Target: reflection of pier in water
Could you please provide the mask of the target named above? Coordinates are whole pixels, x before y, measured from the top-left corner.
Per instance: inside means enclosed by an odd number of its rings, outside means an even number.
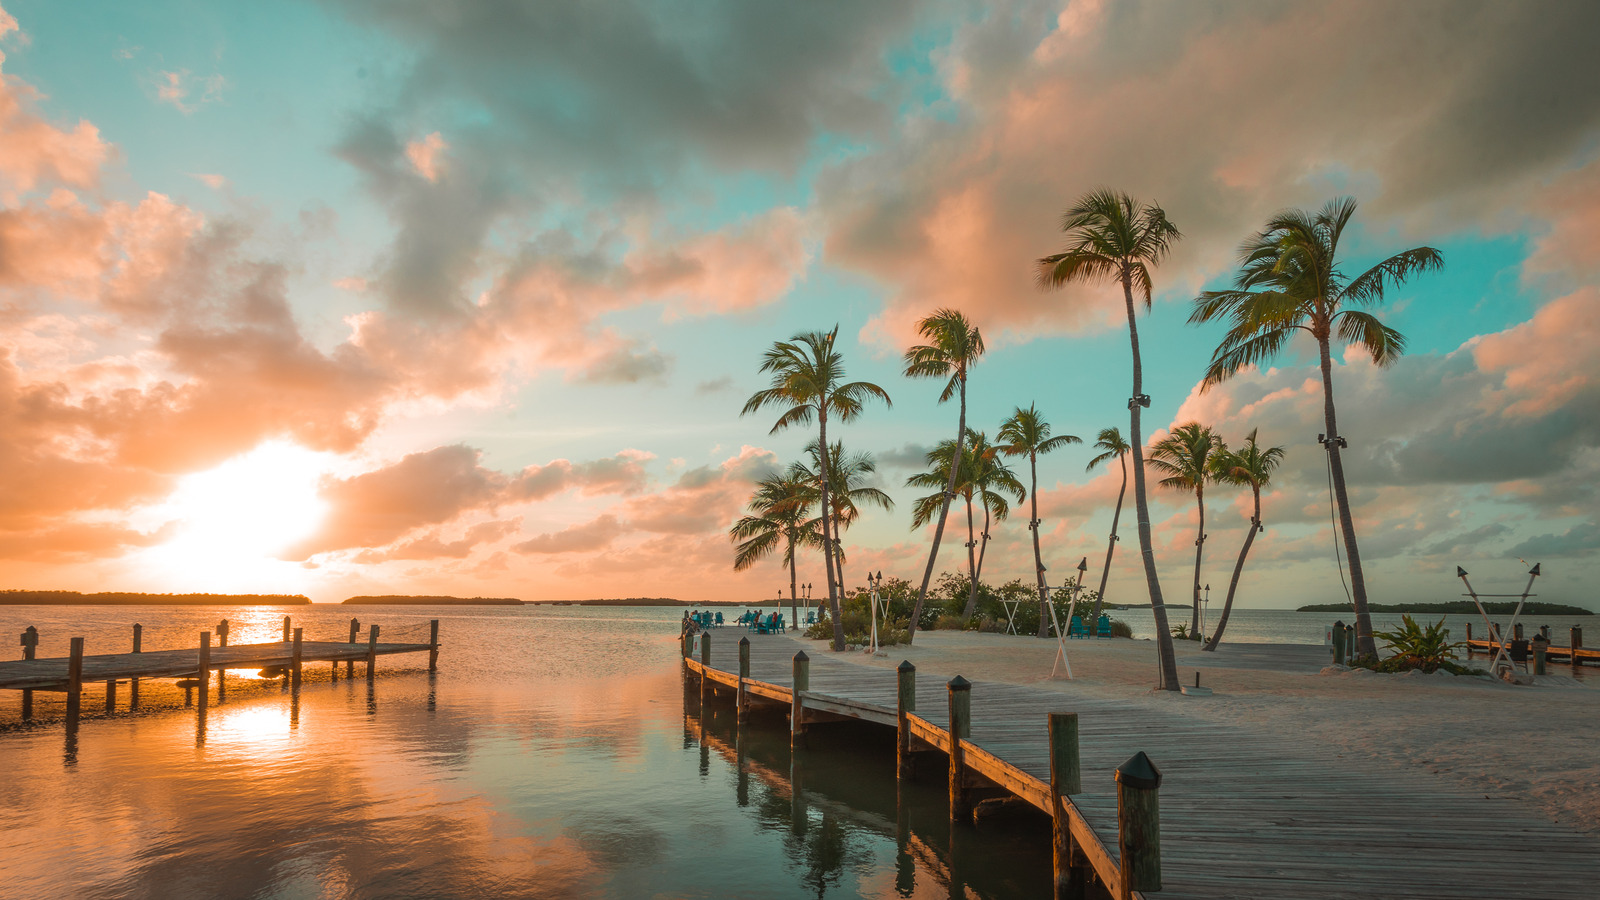
[[[1081,742],[1082,790],[1066,798],[1068,814],[1043,827],[1045,835],[1069,830],[1085,856],[1057,862],[1088,867],[1113,896],[1121,888],[1117,790],[1111,772],[1131,751],[1144,750],[1166,772],[1160,795],[1160,895],[1175,898],[1298,897],[1333,898],[1482,896],[1484,860],[1494,860],[1500,871],[1538,873],[1534,880],[1495,880],[1492,894],[1592,900],[1600,875],[1600,840],[1532,813],[1511,790],[1454,783],[1427,772],[1365,766],[1290,735],[1213,723],[1183,713],[1183,698],[1158,696],[1142,702],[1099,699],[1020,685],[984,683],[970,687],[970,729],[954,766],[947,761],[952,745],[944,681],[909,671],[919,702],[904,728],[913,750],[919,743],[936,769],[950,768],[951,792],[1007,792],[1042,810],[1051,809],[1051,748],[1046,732],[1046,716],[1066,709],[1076,713]],[[706,698],[731,697],[759,715],[762,708],[788,716],[791,733],[805,732],[815,722],[854,719],[865,727],[898,728],[896,672],[843,660],[824,653],[798,667],[790,659],[800,644],[786,636],[751,636],[748,677],[739,677],[739,631],[712,632],[709,665],[694,657],[683,661],[692,687]],[[797,705],[791,685],[802,672],[807,679]],[[891,785],[897,778],[891,769],[881,777]],[[952,803],[950,819],[964,818]]]

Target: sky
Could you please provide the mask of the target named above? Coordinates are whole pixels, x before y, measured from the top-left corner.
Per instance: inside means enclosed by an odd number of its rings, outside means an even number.
[[[511,0],[72,3],[2,0],[0,53],[0,588],[303,593],[322,603],[365,594],[771,601],[789,581],[777,559],[735,573],[729,533],[759,478],[801,457],[809,431],[771,431],[777,413],[739,414],[772,342],[837,326],[849,377],[879,383],[893,399],[829,434],[874,457],[894,511],[870,511],[844,536],[850,585],[868,570],[919,578],[931,533],[911,527],[909,478],[957,425],[936,384],[900,372],[919,317],[949,306],[978,323],[990,349],[970,375],[969,419],[991,437],[1014,408],[1035,403],[1056,431],[1086,439],[1038,461],[1044,562],[1057,584],[1085,557],[1098,578],[1121,477],[1115,466],[1085,471],[1098,430],[1127,424],[1131,358],[1120,291],[1106,284],[1040,291],[1033,261],[1062,247],[1060,213],[1085,192],[1106,185],[1162,207],[1184,236],[1154,273],[1154,304],[1139,320],[1151,442],[1186,421],[1286,448],[1236,600],[1246,608],[1344,600],[1332,532],[1315,347],[1303,344],[1204,393],[1198,384],[1222,329],[1186,323],[1196,293],[1231,285],[1240,244],[1276,212],[1350,195],[1361,203],[1342,250],[1350,274],[1408,247],[1438,247],[1446,264],[1391,291],[1379,315],[1410,339],[1405,357],[1381,370],[1359,351],[1336,348],[1333,380],[1360,549],[1372,602],[1455,599],[1460,564],[1483,592],[1520,589],[1528,564],[1542,562],[1541,599],[1600,607],[1600,71],[1592,60],[1600,7],[1581,3],[763,2],[553,4]],[[1151,493],[1157,559],[1168,599],[1188,597],[1197,517],[1192,494]],[[1248,493],[1219,486],[1208,492],[1205,582],[1223,591],[1249,515]],[[1032,577],[1025,512],[992,527],[985,581]],[[1128,509],[1107,599],[1148,603]],[[965,519],[955,507],[939,570],[962,565]],[[823,582],[820,555],[801,554],[799,581]]]

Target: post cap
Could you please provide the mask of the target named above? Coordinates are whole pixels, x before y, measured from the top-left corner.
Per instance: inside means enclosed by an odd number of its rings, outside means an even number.
[[[1533,567],[1529,572],[1530,575],[1535,576],[1539,576],[1541,573],[1541,564],[1536,563]]]
[[[739,643],[742,648],[750,644],[748,637],[741,637]]]
[[[901,664],[897,667],[897,671],[904,673],[916,672],[916,667],[908,660],[903,660]]]
[[[971,689],[971,683],[962,676],[957,675],[948,682],[948,688],[952,691],[966,691]]]
[[[796,652],[793,659],[797,662],[804,662],[809,661],[809,656],[802,650]]]
[[[1468,573],[1463,568],[1458,565],[1457,568],[1457,577],[1465,577]]]
[[[1342,620],[1337,620],[1334,624],[1334,628],[1344,628],[1346,627]]]
[[[1159,789],[1163,776],[1142,750],[1115,769],[1114,777],[1118,784],[1137,789]]]

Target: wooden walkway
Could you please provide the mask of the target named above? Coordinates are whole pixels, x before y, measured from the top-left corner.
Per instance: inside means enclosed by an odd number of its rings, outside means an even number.
[[[1509,799],[1477,793],[1424,772],[1374,771],[1348,763],[1330,750],[1281,736],[1204,722],[1174,712],[1010,684],[976,683],[971,689],[971,737],[961,742],[967,768],[1047,813],[1051,810],[1047,714],[1077,712],[1084,788],[1066,805],[1074,837],[1110,895],[1120,896],[1115,767],[1143,750],[1163,772],[1160,800],[1161,898],[1435,898],[1531,897],[1591,900],[1600,894],[1600,840],[1549,822]],[[792,704],[793,655],[803,647],[811,658],[808,690],[801,692],[802,720],[833,715],[897,726],[896,672],[858,664],[817,644],[780,636],[751,636],[751,667],[746,689],[753,702]],[[918,672],[912,733],[931,747],[950,752],[947,679]],[[708,686],[737,687],[739,628],[713,631]],[[704,670],[697,658],[687,660],[691,675]]]
[[[199,669],[198,651],[194,648],[83,656],[81,681],[100,682],[138,678],[195,678]],[[69,657],[0,661],[0,689],[55,691],[67,691],[69,684]],[[282,668],[288,669],[296,663],[293,641],[209,648],[209,670]],[[431,644],[301,642],[299,663],[365,661],[370,654],[376,656],[431,651]]]

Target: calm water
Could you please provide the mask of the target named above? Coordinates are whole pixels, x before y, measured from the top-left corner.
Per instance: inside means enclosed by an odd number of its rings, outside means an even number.
[[[1039,897],[1048,890],[1047,822],[1031,818],[986,830],[948,827],[942,778],[929,778],[896,807],[891,735],[847,726],[819,730],[810,749],[791,757],[782,718],[760,720],[740,738],[726,705],[702,712],[683,690],[676,653],[678,611],[521,608],[353,610],[395,640],[426,633],[426,618],[439,617],[444,646],[437,675],[424,672],[425,658],[385,657],[370,691],[365,678],[330,683],[327,664],[316,664],[296,697],[275,681],[230,676],[226,702],[212,708],[203,730],[179,690],[144,683],[139,713],[105,716],[99,687],[85,687],[84,720],[74,739],[61,725],[61,694],[36,694],[36,723],[21,724],[16,692],[0,692],[0,872],[0,897],[251,897],[753,897]],[[64,655],[69,636],[85,635],[88,653],[125,651],[134,621],[143,623],[145,649],[188,646],[226,614],[234,644],[277,639],[285,611],[313,638],[346,639],[351,607],[271,608],[0,607],[0,629],[9,645],[27,624],[41,629],[40,656]]]
[[[1354,625],[1354,613],[1304,613],[1287,610],[1234,609],[1223,634],[1225,641],[1244,643],[1323,643],[1325,630],[1339,620]],[[1521,620],[1530,639],[1542,624],[1551,626],[1553,644],[1567,645],[1570,626],[1589,624],[1591,633],[1600,627],[1600,620],[1592,616],[1524,616]],[[1468,623],[1472,625],[1474,638],[1482,639],[1486,634],[1482,617],[1465,615],[1417,614],[1412,617],[1420,625],[1432,624],[1443,617],[1453,640],[1466,640]],[[1138,638],[1152,637],[1156,631],[1150,609],[1130,609],[1108,613],[1113,617],[1128,622]],[[1401,624],[1401,614],[1373,614],[1373,626],[1376,631],[1396,630]],[[1190,623],[1190,609],[1168,609],[1169,624]],[[1205,631],[1208,635],[1221,615],[1220,604],[1214,602],[1210,607]],[[1490,617],[1509,633],[1510,614]]]

